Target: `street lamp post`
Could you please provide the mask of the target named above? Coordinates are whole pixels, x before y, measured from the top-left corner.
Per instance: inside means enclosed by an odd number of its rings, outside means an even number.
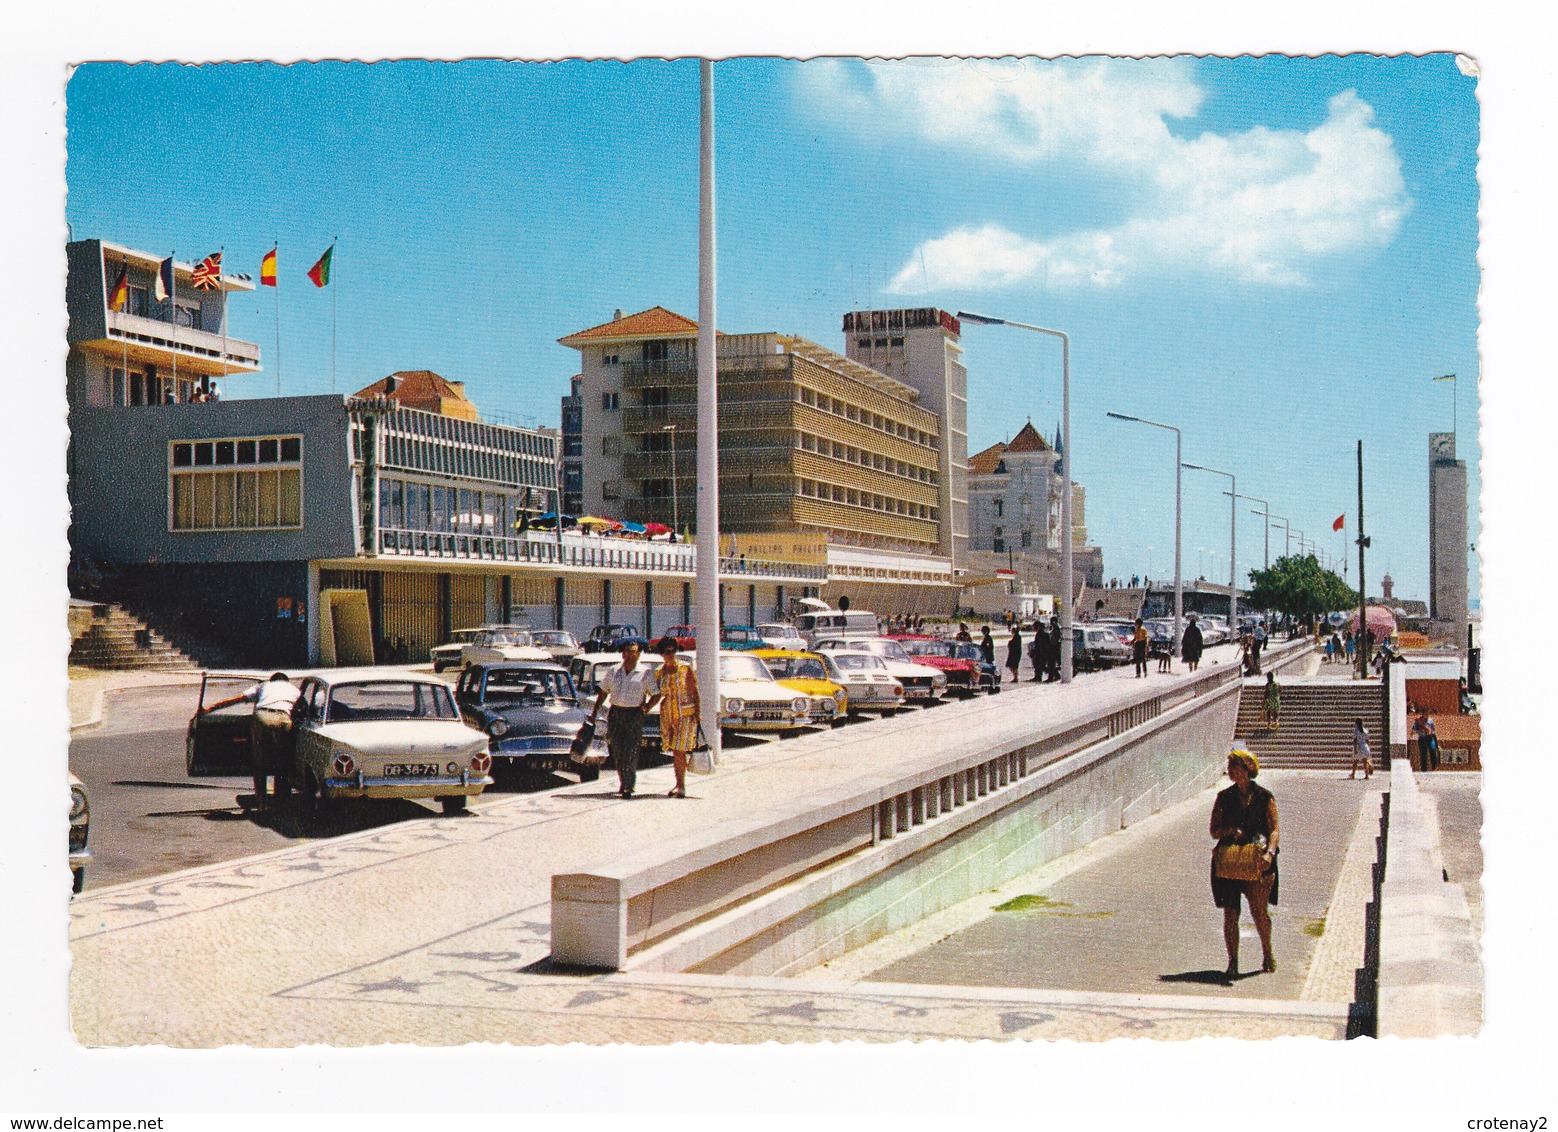
[[[1181,515],[1182,433],[1178,427],[1110,411],[1106,415],[1111,418],[1128,422],[1140,423],[1174,432],[1176,437],[1175,464],[1175,533],[1174,578],[1175,606],[1173,638],[1173,651],[1177,655],[1180,647],[1183,617],[1183,592],[1181,562]]]
[[[662,426],[662,431],[670,433],[671,472],[673,501],[673,542],[678,537],[679,527],[679,511],[676,454],[676,435],[677,425],[672,424]]]
[[[1004,325],[1058,338],[1062,347],[1062,427],[1060,463],[1062,472],[1061,520],[1062,524],[1062,588],[1060,612],[1061,626],[1061,683],[1070,683],[1073,676],[1073,633],[1074,577],[1071,464],[1073,452],[1070,423],[1069,336],[1061,331],[1024,323],[959,311],[957,316],[959,320],[981,325]]]
[[[1275,515],[1269,516],[1270,521],[1279,522],[1283,525],[1284,531],[1284,558],[1290,554],[1290,542],[1291,530],[1289,522],[1286,518]]]
[[[1237,626],[1236,548],[1237,544],[1237,515],[1238,497],[1236,476],[1232,473],[1190,463],[1185,463],[1183,467],[1194,470],[1198,470],[1226,477],[1230,479],[1230,500],[1231,519],[1230,540],[1230,570],[1229,575],[1230,597],[1230,626]]]
[[[1234,492],[1224,492],[1238,499],[1243,499],[1249,502],[1261,504],[1263,509],[1259,512],[1252,509],[1251,514],[1262,515],[1264,520],[1264,532],[1265,536],[1263,558],[1263,569],[1270,569],[1269,554],[1269,529],[1270,525],[1269,502],[1264,500]]]

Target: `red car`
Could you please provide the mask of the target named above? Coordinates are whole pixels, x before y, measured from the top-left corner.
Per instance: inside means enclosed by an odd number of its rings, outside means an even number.
[[[691,625],[672,625],[662,633],[656,636],[655,641],[664,636],[669,636],[676,640],[680,649],[692,651],[696,648],[695,637],[695,627]]]
[[[972,696],[980,687],[979,665],[971,660],[956,658],[953,643],[932,636],[900,634],[890,635],[888,639],[898,641],[914,662],[936,668],[946,674],[948,683],[947,691],[964,696]]]

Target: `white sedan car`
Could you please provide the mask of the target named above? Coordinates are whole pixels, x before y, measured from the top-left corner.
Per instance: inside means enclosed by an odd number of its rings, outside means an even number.
[[[538,630],[531,630],[531,645],[548,653],[554,661],[565,666],[575,657],[582,655],[584,650],[575,635],[565,630]]]
[[[807,651],[806,642],[794,625],[786,623],[762,623],[756,627],[759,635],[768,648],[798,651]]]
[[[810,698],[778,683],[761,660],[747,652],[727,649],[719,654],[720,724],[722,730],[739,731],[774,731],[792,733],[810,722]]]
[[[304,678],[294,713],[295,748],[292,781],[315,806],[348,797],[438,799],[445,813],[464,811],[468,800],[492,784],[488,734],[464,725],[447,683],[437,678],[372,669],[340,669]]]
[[[905,696],[903,685],[890,674],[884,661],[868,652],[840,650],[820,653],[827,667],[829,679],[845,688],[848,704],[848,713],[854,717],[860,710],[875,711],[888,716],[902,706]]]
[[[819,641],[815,649],[820,652],[863,652],[878,657],[885,665],[889,674],[902,685],[906,702],[927,704],[935,702],[946,693],[947,675],[936,668],[915,662],[898,641],[882,638],[834,638]]]
[[[536,646],[529,630],[512,628],[499,628],[481,631],[461,651],[461,666],[509,661],[550,661],[554,658],[548,650]]]

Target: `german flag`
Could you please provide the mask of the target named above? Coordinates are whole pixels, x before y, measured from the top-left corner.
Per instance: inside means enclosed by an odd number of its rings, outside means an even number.
[[[122,265],[116,281],[109,294],[108,301],[109,310],[122,311],[126,309],[128,293],[128,283],[127,279],[128,263]]]
[[[262,259],[260,275],[260,281],[263,286],[277,287],[277,248],[272,248]]]

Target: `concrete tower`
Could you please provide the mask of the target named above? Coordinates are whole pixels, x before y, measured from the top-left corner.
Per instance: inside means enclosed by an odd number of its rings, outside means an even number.
[[[1469,552],[1466,463],[1456,458],[1456,437],[1453,432],[1429,434],[1429,598],[1430,616],[1437,629],[1459,640],[1467,622],[1468,584],[1467,556]]]
[[[908,384],[920,393],[919,405],[942,418],[939,486],[941,534],[939,553],[951,558],[955,570],[965,567],[968,545],[968,491],[967,374],[961,361],[960,326],[953,314],[934,308],[856,311],[844,315],[845,356]]]

